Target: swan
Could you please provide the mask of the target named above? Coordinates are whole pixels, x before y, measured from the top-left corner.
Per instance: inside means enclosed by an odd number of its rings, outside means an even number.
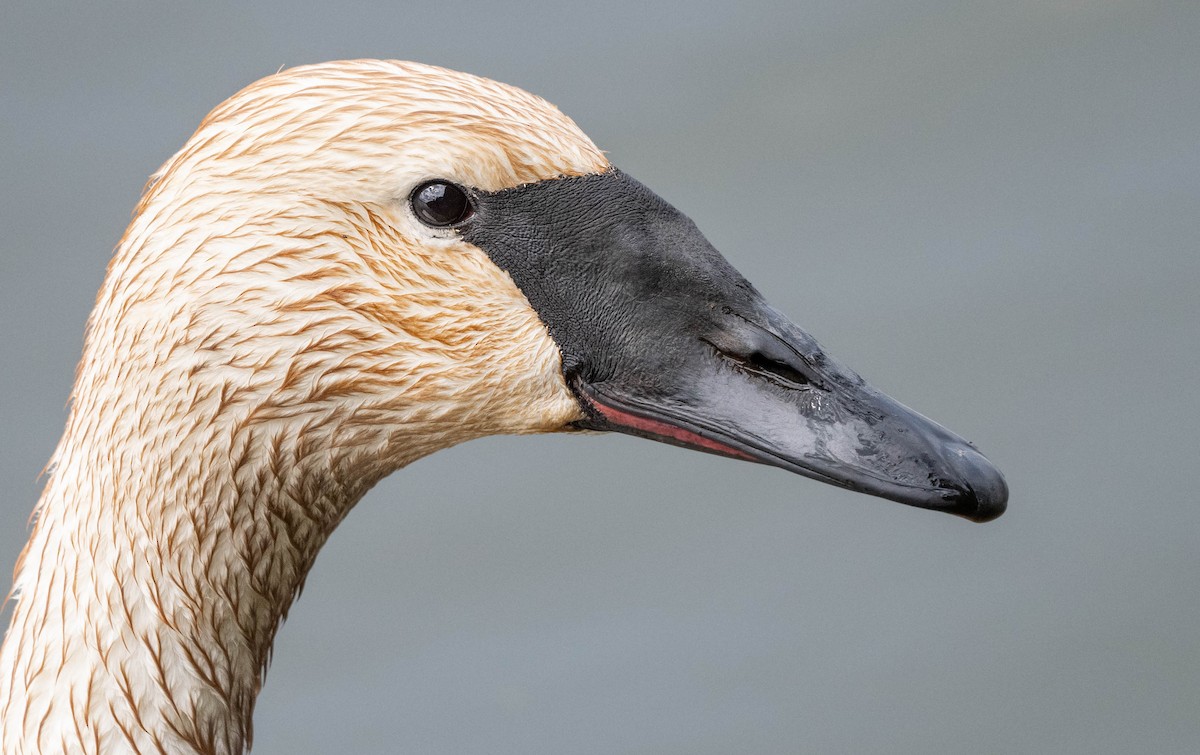
[[[5,753],[239,753],[252,744],[252,714],[276,633],[326,537],[374,483],[423,455],[481,436],[578,430],[617,431],[774,466],[843,487],[983,522],[1000,515],[1008,501],[1004,477],[973,445],[875,390],[767,303],[678,211],[617,167],[558,109],[532,94],[486,79],[416,63],[361,60],[291,68],[253,84],[212,110],[183,148],[152,176],[113,257],[88,325],[68,419],[13,578],[14,612],[0,652],[0,749]]]

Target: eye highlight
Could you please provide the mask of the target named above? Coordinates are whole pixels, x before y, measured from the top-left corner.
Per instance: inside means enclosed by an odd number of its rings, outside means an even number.
[[[432,227],[449,227],[467,220],[474,214],[474,208],[465,190],[453,183],[444,180],[436,179],[423,183],[416,187],[410,196],[410,203],[414,213],[421,222]]]

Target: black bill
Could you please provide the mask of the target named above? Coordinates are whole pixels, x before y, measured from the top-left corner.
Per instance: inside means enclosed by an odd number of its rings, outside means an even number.
[[[493,193],[473,192],[476,213],[459,227],[461,234],[510,274],[545,323],[562,352],[565,377],[589,417],[579,425],[589,429],[614,430],[784,468],[815,479],[919,507],[944,511],[982,522],[1004,513],[1009,492],[1000,472],[967,441],[870,387],[855,373],[826,355],[813,338],[773,309],[707,241],[690,220],[629,176],[615,170],[603,174],[551,180]]]

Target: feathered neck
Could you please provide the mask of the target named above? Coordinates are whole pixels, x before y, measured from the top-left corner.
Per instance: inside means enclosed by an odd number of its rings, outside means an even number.
[[[290,198],[287,209],[266,207],[273,226],[256,232],[245,222],[213,241],[220,220],[203,220],[206,243],[220,250],[206,261],[202,248],[166,251],[159,245],[193,239],[185,228],[145,229],[136,220],[115,260],[90,322],[70,417],[15,578],[16,608],[0,657],[0,751],[144,751],[237,753],[249,745],[253,709],[276,631],[327,535],[377,480],[420,456],[484,434],[557,431],[580,414],[563,381],[557,350],[537,317],[498,269],[461,256],[454,268],[425,267],[388,233],[388,207],[332,206]],[[365,272],[362,258],[384,248],[396,269]]]
[[[0,652],[0,748],[1,752],[242,752],[249,744],[252,711],[276,631],[330,530],[378,479],[422,455],[484,435],[557,431],[583,415],[564,380],[558,348],[514,282],[479,250],[455,236],[423,230],[398,197],[432,174],[491,189],[559,176],[604,171],[608,162],[568,119],[542,100],[493,82],[416,64],[353,60],[287,71],[251,86],[213,111],[185,147],[153,178],[111,264],[89,323],[67,425],[14,580],[15,612]]]
[[[66,750],[93,751],[241,752],[250,741],[252,713],[276,630],[324,540],[370,483],[339,471],[340,460],[313,451],[313,439],[251,427],[238,430],[211,416],[202,428],[189,427],[161,412],[162,395],[141,394],[139,417],[96,415],[90,423],[95,431],[64,442],[55,475],[44,493],[35,530],[19,566],[17,586],[21,594],[0,660],[0,714],[5,752]],[[114,443],[115,424],[139,430]]]
[[[557,350],[522,298],[481,298],[478,292],[512,287],[495,268],[472,268],[468,258],[455,270],[408,270],[404,297],[374,286],[354,263],[361,249],[395,241],[372,237],[389,226],[381,207],[322,209],[300,205],[273,215],[280,228],[308,227],[319,220],[333,230],[308,240],[305,254],[287,231],[243,235],[242,250],[223,249],[221,257],[243,260],[229,290],[188,269],[201,255],[193,251],[168,275],[155,270],[158,249],[119,250],[113,269],[138,256],[144,264],[108,278],[92,316],[68,424],[37,511],[35,527],[15,573],[15,614],[0,655],[0,752],[52,751],[238,753],[250,745],[252,713],[276,631],[328,534],[377,480],[420,456],[483,434],[555,431],[580,415],[563,383]],[[443,288],[442,273],[480,285],[470,291]]]
[[[51,476],[38,507],[36,525],[16,571],[14,616],[0,656],[0,752],[51,751],[236,753],[245,750],[251,738],[251,713],[262,682],[275,633],[328,534],[370,486],[388,471],[454,440],[395,425],[386,433],[365,431],[348,418],[371,407],[344,399],[351,389],[318,366],[337,343],[375,343],[379,334],[349,322],[314,327],[302,338],[285,337],[296,322],[261,323],[256,334],[239,331],[235,322],[210,318],[213,310],[178,280],[155,297],[137,297],[125,278],[107,282],[90,325],[67,429],[54,458]],[[253,296],[244,294],[242,315],[254,307]],[[292,305],[305,312],[305,303],[293,297]]]

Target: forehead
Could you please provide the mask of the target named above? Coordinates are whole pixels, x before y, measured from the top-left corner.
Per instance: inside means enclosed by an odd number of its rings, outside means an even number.
[[[523,90],[487,79],[430,66],[392,61],[344,61],[290,69],[252,84],[214,110],[197,131],[200,143],[229,142],[227,150],[254,150],[258,161],[269,160],[283,166],[290,160],[301,160],[311,168],[325,162],[331,170],[356,170],[362,180],[379,171],[413,178],[436,175],[492,191],[546,179],[604,172],[610,166],[603,154],[579,128],[553,105]]]

